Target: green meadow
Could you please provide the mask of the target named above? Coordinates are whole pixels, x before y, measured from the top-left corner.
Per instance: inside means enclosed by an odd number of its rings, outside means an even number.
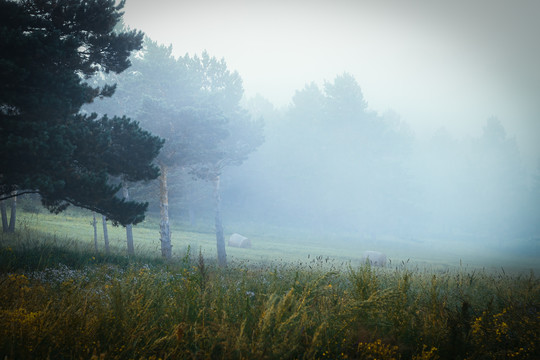
[[[6,359],[391,359],[540,359],[540,282],[535,272],[534,253],[528,257],[516,252],[505,251],[504,243],[497,249],[479,256],[474,246],[442,244],[438,252],[426,241],[377,238],[355,239],[354,234],[313,234],[306,231],[242,224],[226,227],[226,233],[239,232],[253,240],[251,249],[227,248],[229,265],[222,269],[215,264],[215,239],[211,225],[172,224],[173,259],[167,262],[160,257],[158,220],[152,217],[134,228],[136,256],[126,256],[125,229],[108,226],[111,252],[104,252],[102,226],[98,220],[98,252],[94,248],[92,213],[76,211],[55,215],[44,213],[20,213],[15,234],[2,234],[0,238],[0,358]],[[368,248],[385,250],[391,261],[385,268],[370,267],[359,262],[360,253]]]
[[[316,257],[322,257],[335,263],[350,263],[356,266],[361,264],[361,253],[366,250],[378,250],[388,255],[391,267],[406,263],[410,266],[435,270],[441,270],[457,268],[484,269],[499,271],[521,272],[531,270],[540,271],[540,241],[536,239],[521,239],[485,240],[444,238],[424,239],[404,239],[387,236],[364,236],[353,233],[337,233],[330,231],[311,231],[304,229],[236,222],[225,219],[224,228],[226,239],[233,233],[237,232],[250,238],[252,243],[252,249],[227,248],[228,259],[233,262],[238,261],[269,262],[278,261],[304,263]],[[79,245],[94,248],[93,215],[89,212],[76,209],[56,215],[45,212],[23,212],[18,216],[19,228],[50,234],[56,240],[73,240]],[[212,259],[216,257],[216,240],[212,221],[204,219],[193,225],[171,218],[171,226],[173,253],[176,258],[183,257],[188,247],[197,252],[201,251],[205,258]],[[158,256],[161,254],[159,237],[159,222],[158,215],[149,215],[147,219],[133,228],[135,251],[138,255]],[[110,245],[113,252],[122,253],[127,251],[125,228],[112,226],[109,222],[108,229]],[[102,220],[100,215],[97,219],[98,251],[104,251]]]

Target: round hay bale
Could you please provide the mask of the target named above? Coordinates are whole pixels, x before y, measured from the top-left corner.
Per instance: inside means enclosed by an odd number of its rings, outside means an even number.
[[[228,243],[228,246],[232,247],[247,248],[251,248],[251,243],[250,239],[246,237],[236,233],[235,233],[230,236]]]

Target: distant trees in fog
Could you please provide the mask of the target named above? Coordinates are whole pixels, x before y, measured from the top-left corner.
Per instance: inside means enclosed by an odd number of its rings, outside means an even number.
[[[244,170],[250,184],[258,183],[254,203],[259,204],[269,215],[286,222],[293,221],[320,228],[337,227],[348,229],[361,229],[367,232],[383,227],[400,227],[402,210],[409,202],[409,179],[407,175],[406,160],[411,150],[412,135],[409,129],[395,115],[380,116],[368,109],[359,84],[350,74],[345,73],[326,83],[322,89],[315,84],[308,84],[294,95],[291,105],[284,115],[284,119],[273,124],[267,119],[267,140],[259,152]]]
[[[453,234],[500,235],[514,233],[523,231],[527,194],[529,190],[527,186],[527,175],[515,140],[508,137],[501,123],[495,117],[487,120],[481,137],[456,140],[443,130],[437,132],[430,142],[419,144],[413,158],[414,170],[414,181],[423,192],[419,202],[423,207],[423,215],[429,225],[425,226],[425,230],[431,232],[444,232],[449,235]]]
[[[369,236],[381,234],[413,238],[419,236],[480,237],[489,236],[524,236],[534,228],[531,211],[534,206],[530,200],[532,192],[516,141],[507,135],[500,121],[495,118],[487,119],[481,137],[456,139],[442,128],[428,141],[418,139],[396,113],[378,114],[370,110],[354,77],[345,73],[320,87],[312,82],[296,92],[289,107],[282,113],[275,112],[267,118],[267,141],[253,158],[237,172],[234,180],[242,182],[244,195],[235,206],[240,209],[251,204],[259,204],[260,217],[275,222],[295,223],[324,231],[352,231]],[[225,193],[234,203],[235,191]]]

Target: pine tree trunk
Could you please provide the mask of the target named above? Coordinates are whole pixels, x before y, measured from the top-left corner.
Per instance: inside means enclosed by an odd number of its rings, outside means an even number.
[[[95,251],[98,252],[98,248],[97,233],[97,224],[96,215],[97,214],[93,213],[93,220],[91,224],[92,224],[94,232],[94,241]]]
[[[135,254],[134,249],[134,245],[132,229],[132,225],[130,224],[126,226],[126,230],[127,246],[127,251],[128,255],[133,255]]]
[[[15,190],[12,194],[12,195],[16,195],[12,198],[11,209],[11,214],[9,222],[8,232],[10,233],[14,233],[15,231],[16,216],[17,198],[16,193],[17,195],[17,191]]]
[[[168,169],[164,164],[160,164],[160,213],[161,217],[160,226],[160,236],[162,255],[164,258],[169,259],[172,257],[172,250],[170,228],[169,222],[168,199],[167,173]]]
[[[103,230],[104,236],[105,250],[108,255],[110,252],[109,241],[107,225],[107,220],[105,216],[102,216]]]
[[[128,256],[129,255],[134,255],[134,246],[132,229],[132,225],[130,224],[126,226],[127,249]],[[128,188],[127,183],[126,181],[123,181],[123,195],[125,200],[129,202],[129,192]]]
[[[9,225],[8,226],[7,211],[5,203],[5,200],[2,201],[0,201],[0,209],[2,221],[2,228],[4,233],[7,233]]]
[[[215,214],[215,220],[216,238],[217,246],[218,262],[220,266],[225,267],[227,264],[225,244],[221,215],[220,206],[221,201],[220,190],[220,176],[215,176],[217,177],[213,180],[214,186]]]

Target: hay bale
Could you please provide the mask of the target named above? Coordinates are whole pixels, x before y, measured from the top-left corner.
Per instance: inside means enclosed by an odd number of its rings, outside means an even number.
[[[230,236],[228,243],[228,246],[233,247],[247,248],[251,248],[251,242],[248,238],[236,233],[235,233]]]
[[[362,262],[364,263],[368,263],[368,261],[371,266],[378,266],[383,267],[386,265],[387,259],[386,255],[383,253],[376,251],[365,251],[363,254],[362,258]]]

